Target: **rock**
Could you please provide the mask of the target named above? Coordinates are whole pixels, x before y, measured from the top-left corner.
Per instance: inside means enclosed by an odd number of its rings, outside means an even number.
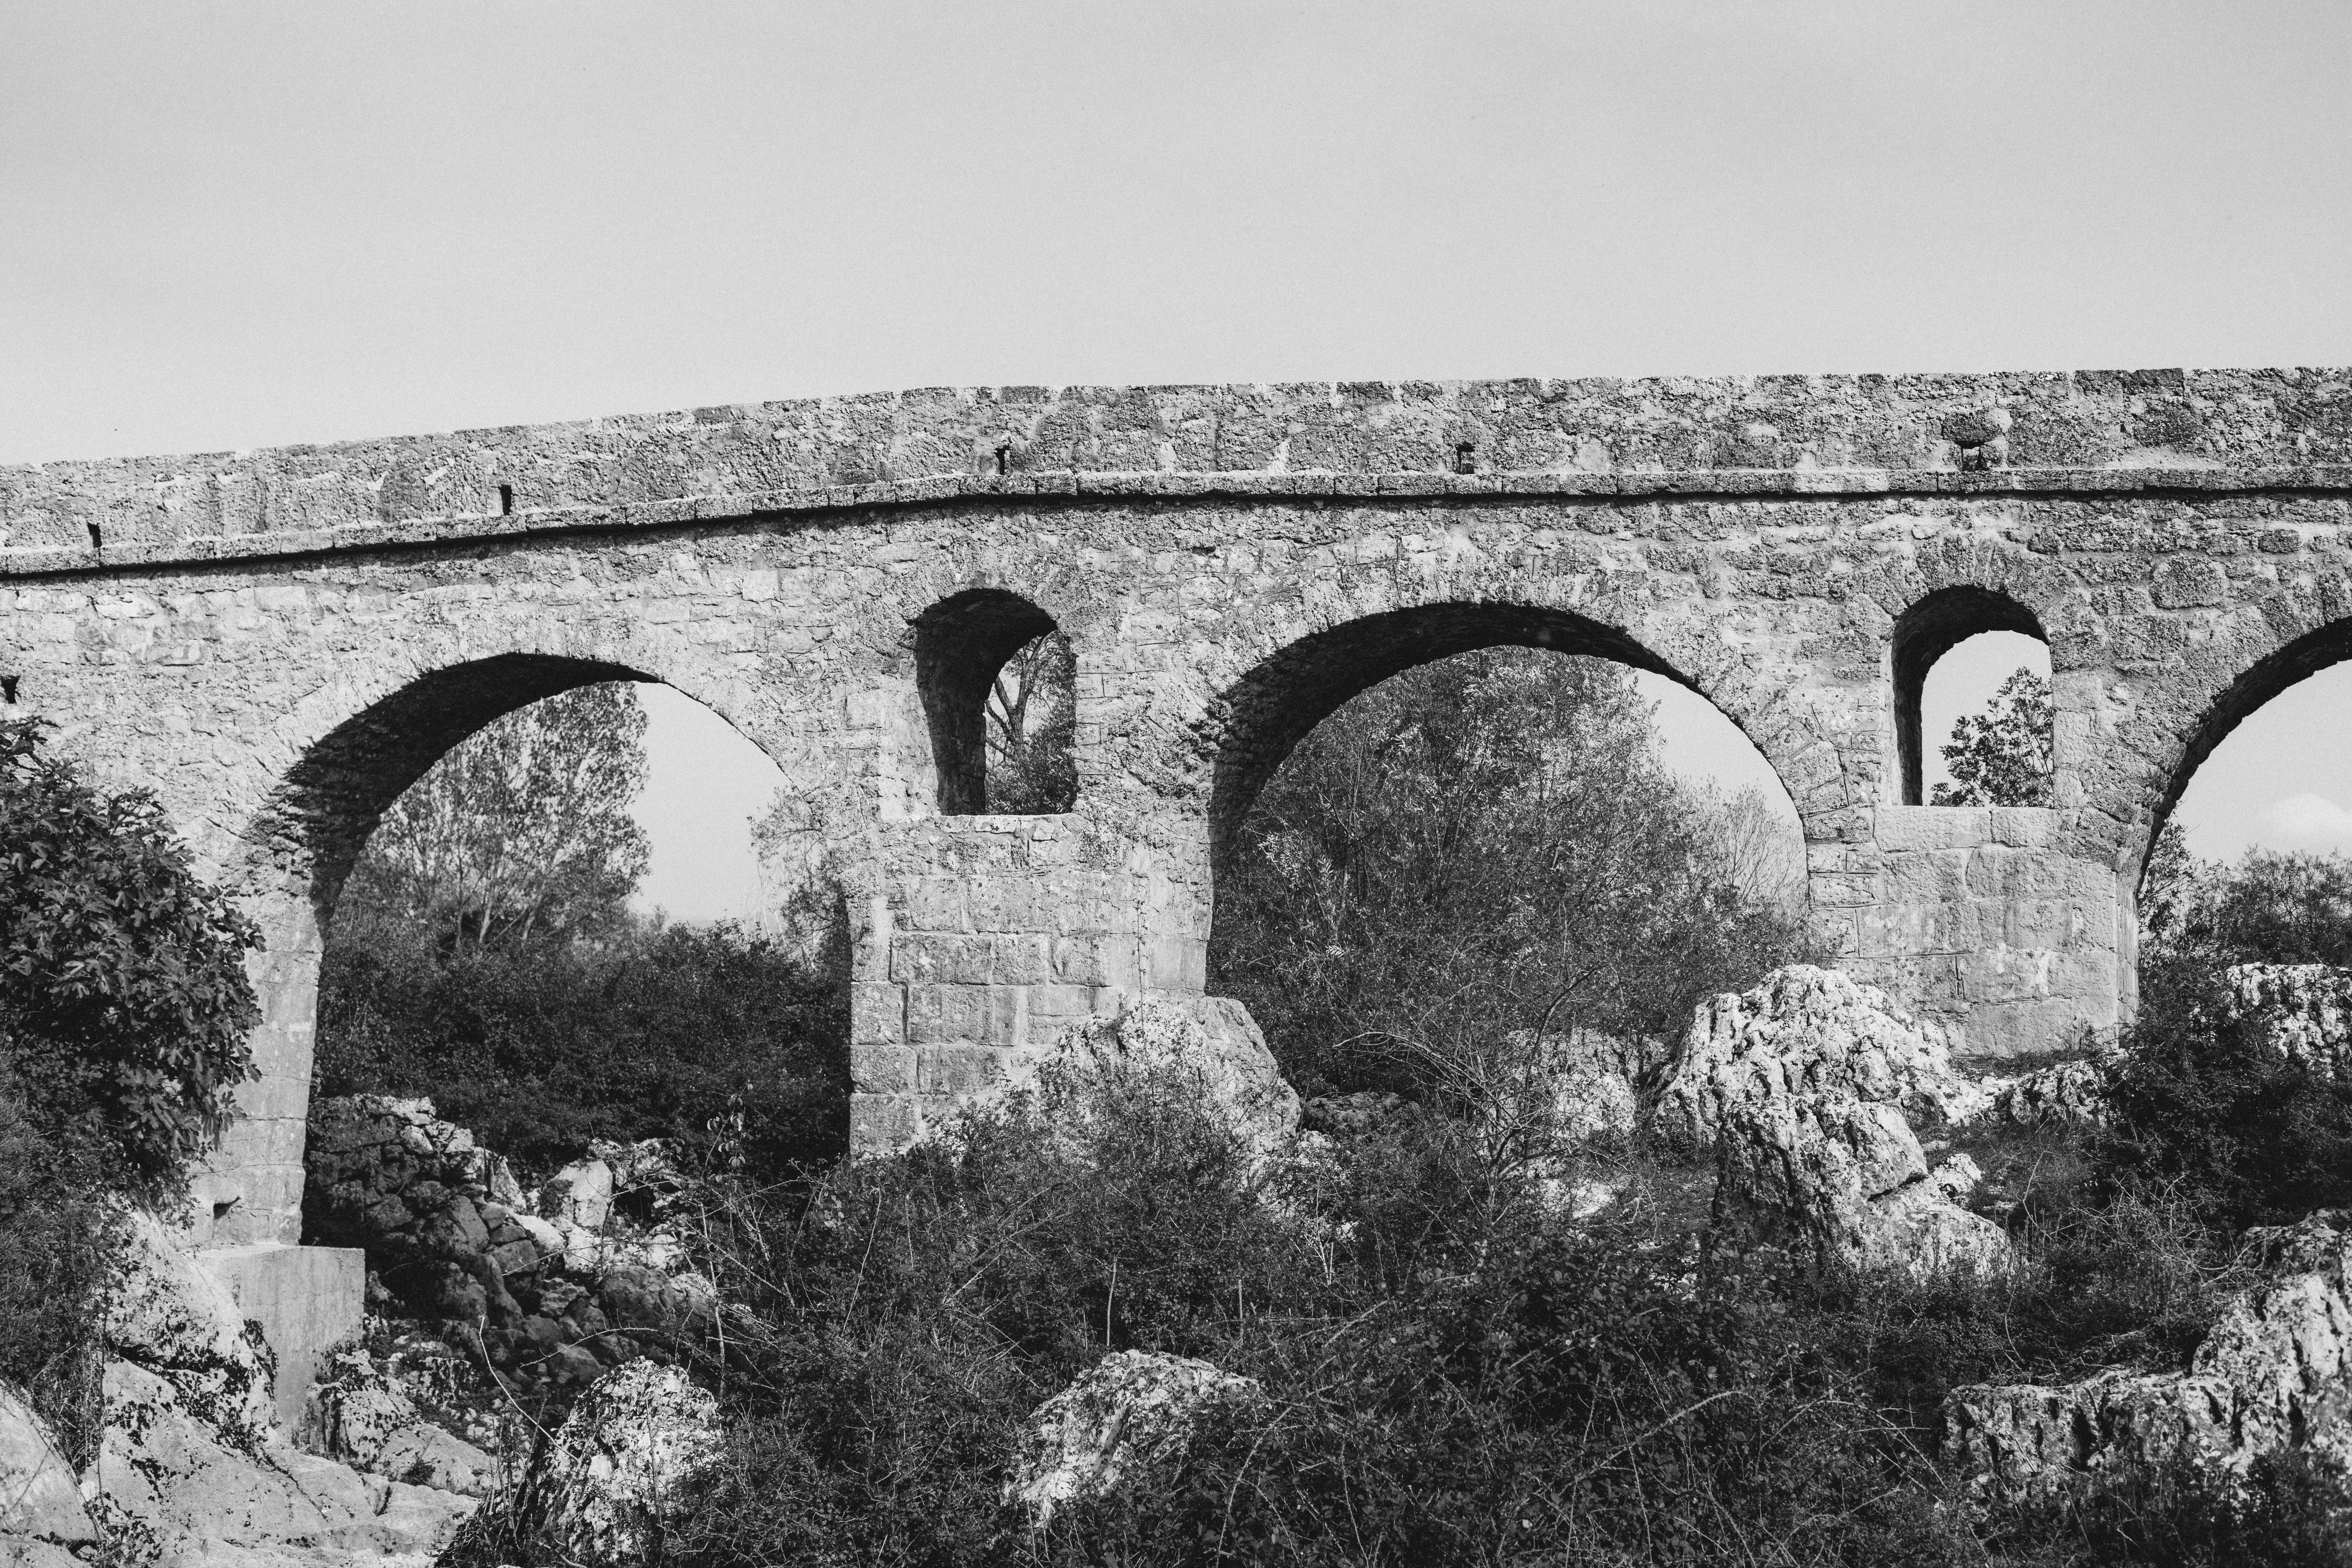
[[[563,1166],[541,1190],[539,1212],[569,1234],[573,1227],[589,1232],[602,1230],[610,1216],[614,1188],[613,1169],[604,1160],[592,1158]]]
[[[1580,1145],[1600,1137],[1632,1133],[1636,1121],[1636,1099],[1630,1065],[1636,1054],[1613,1037],[1582,1033],[1536,1039],[1530,1031],[1515,1031],[1507,1039],[1511,1049],[1486,1097],[1487,1104],[1479,1120],[1483,1129],[1515,1125],[1553,1145]]]
[[[496,1489],[499,1465],[490,1455],[423,1419],[405,1392],[363,1351],[351,1350],[331,1355],[308,1397],[295,1441],[304,1451],[341,1462],[362,1471],[474,1498],[487,1498]]]
[[[1959,1156],[1931,1172],[1915,1133],[1895,1105],[1821,1095],[1798,1095],[1735,1102],[1718,1127],[1715,1220],[1727,1231],[1745,1230],[1769,1241],[1809,1245],[1822,1258],[1868,1271],[1901,1273],[1919,1281],[1955,1270],[1984,1279],[2007,1271],[2014,1258],[2004,1231],[1958,1205],[1980,1177],[1973,1162]]]
[[[1255,1024],[1240,1003],[1224,997],[1142,998],[1132,1000],[1118,1016],[1090,1018],[1067,1029],[1055,1046],[1028,1064],[1054,1093],[1108,1079],[1161,1074],[1190,1082],[1229,1121],[1258,1163],[1271,1160],[1299,1127],[1300,1098],[1285,1079]]]
[[[1362,1090],[1344,1094],[1309,1099],[1302,1102],[1301,1131],[1337,1138],[1364,1135],[1377,1131],[1397,1118],[1410,1113],[1411,1102],[1394,1092]]]
[[[663,1536],[692,1506],[722,1461],[723,1445],[716,1401],[678,1370],[638,1360],[605,1374],[590,1386],[534,1463],[527,1486],[528,1511],[542,1526],[551,1547],[567,1560],[596,1568],[646,1563],[656,1556]]]
[[[191,1252],[152,1214],[134,1209],[128,1218],[123,1276],[110,1300],[104,1335],[110,1354],[170,1380],[183,1403],[235,1444],[250,1447],[266,1440],[275,1417],[271,1379],[257,1334],[249,1331],[228,1289],[198,1265]]]
[[[477,1505],[471,1499],[362,1473],[278,1441],[246,1448],[226,1441],[218,1430],[183,1403],[170,1382],[127,1363],[114,1362],[105,1371],[106,1428],[89,1481],[97,1510],[114,1541],[142,1543],[137,1556],[164,1568],[197,1563],[320,1568],[383,1564],[389,1568],[423,1568],[434,1562]]]
[[[1107,1356],[1068,1387],[1039,1406],[1028,1421],[1004,1500],[1024,1506],[1034,1527],[1044,1528],[1060,1506],[1110,1495],[1124,1486],[1158,1483],[1181,1458],[1203,1421],[1216,1413],[1249,1411],[1265,1405],[1264,1387],[1254,1379],[1230,1374],[1203,1361],[1141,1352],[1118,1352]]]
[[[2320,964],[2294,965],[2248,963],[2229,967],[2224,977],[2242,1016],[2256,1020],[2273,1046],[2290,1058],[2336,1071],[2352,1068],[2352,970]]]
[[[2316,1263],[2258,1285],[2232,1300],[2181,1374],[2110,1371],[2070,1385],[1979,1385],[1953,1391],[1946,1399],[1948,1458],[1966,1472],[1977,1497],[2044,1496],[2182,1458],[2222,1476],[2242,1476],[2260,1457],[2291,1448],[2307,1449],[2339,1465],[2352,1464],[2352,1235],[2320,1219],[2284,1228],[2269,1239],[2281,1264]]]
[[[2018,1127],[2046,1125],[2096,1125],[2105,1122],[2107,1109],[2099,1061],[2094,1058],[2055,1063],[1997,1085],[1989,1082],[1986,1087],[1993,1092],[1989,1109],[1991,1115]]]
[[[76,1476],[61,1454],[48,1426],[15,1388],[0,1382],[0,1563],[38,1563],[52,1557],[70,1562],[72,1551],[95,1547],[100,1538],[81,1498]]]
[[[1984,1093],[1953,1069],[1944,1032],[1903,1012],[1881,991],[1835,971],[1797,964],[1775,971],[1747,994],[1717,995],[1700,1005],[1668,1070],[1653,1121],[1662,1134],[1685,1145],[1710,1142],[1732,1106],[1811,1093],[1893,1105],[1924,1125],[1962,1121],[1983,1108]]]

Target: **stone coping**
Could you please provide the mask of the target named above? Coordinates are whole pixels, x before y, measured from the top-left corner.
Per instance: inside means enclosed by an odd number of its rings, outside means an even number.
[[[990,476],[950,474],[901,481],[694,496],[604,505],[575,504],[522,508],[509,513],[451,513],[316,528],[131,541],[105,546],[0,546],[0,582],[167,565],[278,559],[354,551],[425,546],[556,533],[637,530],[960,503],[1214,500],[1496,500],[1551,499],[1572,501],[1926,497],[2185,496],[2253,493],[2352,494],[2352,463],[2270,468],[2163,466],[2093,468],[2004,468],[1984,471],[1861,468],[1702,469],[1601,473],[1261,472],[1051,471]]]

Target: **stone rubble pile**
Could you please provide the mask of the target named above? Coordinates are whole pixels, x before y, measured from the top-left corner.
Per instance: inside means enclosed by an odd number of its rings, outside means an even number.
[[[1946,1398],[1947,1458],[1963,1470],[1979,1500],[2047,1496],[2183,1461],[2224,1476],[2242,1476],[2261,1456],[2304,1448],[2340,1464],[2352,1464],[2352,1231],[2341,1213],[2324,1213],[2254,1238],[2277,1273],[2231,1302],[2183,1373],[2150,1373],[2115,1369],[2068,1385],[1980,1385],[1955,1390]]]
[[[1129,1350],[1111,1353],[1031,1414],[1003,1497],[1024,1510],[1033,1527],[1043,1529],[1060,1507],[1110,1496],[1124,1489],[1164,1483],[1209,1418],[1220,1414],[1242,1414],[1265,1407],[1265,1392],[1256,1380],[1228,1373],[1202,1360]]]
[[[2004,1123],[2020,1128],[2058,1125],[2094,1126],[2105,1122],[2107,1108],[2100,1070],[2102,1062],[2095,1057],[2054,1063],[2009,1079],[1988,1079],[1985,1086],[1992,1094],[1988,1114]]]
[[[473,1329],[501,1370],[520,1380],[583,1385],[710,1310],[717,1294],[707,1279],[683,1270],[685,1249],[661,1215],[682,1180],[656,1140],[633,1144],[600,1142],[533,1192],[526,1192],[504,1159],[479,1147],[469,1131],[437,1118],[432,1101],[368,1095],[320,1100],[312,1110],[306,1222],[318,1241],[364,1248],[390,1295],[412,1311]]]
[[[1655,1115],[1666,1137],[1717,1148],[1716,1223],[1724,1235],[1810,1247],[1825,1259],[1920,1279],[1953,1273],[1991,1278],[2012,1268],[2012,1251],[2002,1227],[1961,1205],[1982,1177],[1973,1161],[1958,1155],[1931,1168],[1913,1124],[1948,1125],[1983,1112],[1989,1097],[1953,1068],[1942,1032],[1903,1013],[1882,992],[1832,971],[1790,965],[1744,994],[1717,996],[1702,1005],[1666,1078]]]

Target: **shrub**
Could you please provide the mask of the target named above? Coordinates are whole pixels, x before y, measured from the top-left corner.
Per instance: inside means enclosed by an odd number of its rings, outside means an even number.
[[[2174,952],[2154,956],[2143,968],[2139,1014],[2105,1074],[2115,1125],[2099,1155],[2110,1186],[2169,1184],[2220,1219],[2237,1225],[2291,1220],[2314,1208],[2352,1203],[2352,1075],[2323,1060],[2291,1059],[2269,1042],[2262,1020],[2239,1016],[2216,963],[2201,954]]]
[[[39,721],[0,721],[0,1030],[26,1110],[43,1126],[100,1140],[138,1179],[167,1188],[180,1181],[184,1163],[205,1148],[237,1084],[253,1075],[247,1036],[260,1016],[242,961],[261,944],[257,930],[220,894],[198,881],[152,797],[142,791],[105,794],[83,785],[68,766],[41,752]]]
[[[530,1171],[544,1173],[578,1155],[591,1139],[677,1138],[690,1156],[744,1163],[756,1178],[773,1179],[797,1163],[823,1163],[843,1151],[846,1131],[846,1001],[837,963],[802,963],[773,942],[726,926],[631,932],[604,944],[551,942],[526,947],[447,948],[432,924],[358,906],[340,915],[321,971],[316,1094],[431,1095],[439,1111]]]

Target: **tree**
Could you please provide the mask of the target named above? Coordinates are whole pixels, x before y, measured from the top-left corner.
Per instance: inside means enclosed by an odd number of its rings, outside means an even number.
[[[420,918],[436,928],[453,950],[593,934],[614,925],[648,864],[648,841],[628,810],[645,783],[645,714],[632,686],[604,682],[551,697],[495,721],[449,752],[386,811],[347,883],[346,900]]]
[[[96,1139],[136,1183],[168,1190],[179,1184],[184,1164],[205,1149],[238,1084],[253,1076],[247,1035],[260,1016],[243,961],[262,944],[257,929],[221,894],[199,880],[156,802],[145,791],[103,794],[82,784],[70,767],[41,751],[39,721],[0,721],[0,1076],[48,1131]]]
[[[2046,805],[2052,803],[2053,701],[2052,682],[2021,667],[2005,680],[1983,713],[1960,717],[1942,752],[1954,783],[1936,784],[1931,803],[1939,805]]]
[[[1726,833],[1656,761],[1650,713],[1623,668],[1605,662],[1513,648],[1463,655],[1405,672],[1345,703],[1304,740],[1269,782],[1243,824],[1236,866],[1221,882],[1211,963],[1217,981],[1247,1002],[1288,1069],[1351,1087],[1418,1088],[1505,1059],[1514,1034],[1593,1030],[1625,1038],[1664,1036],[1682,1027],[1697,995],[1738,985],[1805,950],[1792,913],[1741,893],[1737,877],[1769,875],[1726,858],[1743,832]]]
[[[985,705],[987,810],[1011,814],[1049,814],[1070,811],[1077,792],[1072,745],[1075,738],[1075,659],[1067,638],[1056,631],[1035,638],[1013,654],[995,678]]]
[[[2352,860],[2341,856],[2251,850],[2235,868],[2210,867],[2192,862],[2166,887],[2162,946],[2220,964],[2244,963],[2352,965]],[[2144,907],[2164,867],[2158,860],[2168,846],[2160,836],[2143,889]]]

